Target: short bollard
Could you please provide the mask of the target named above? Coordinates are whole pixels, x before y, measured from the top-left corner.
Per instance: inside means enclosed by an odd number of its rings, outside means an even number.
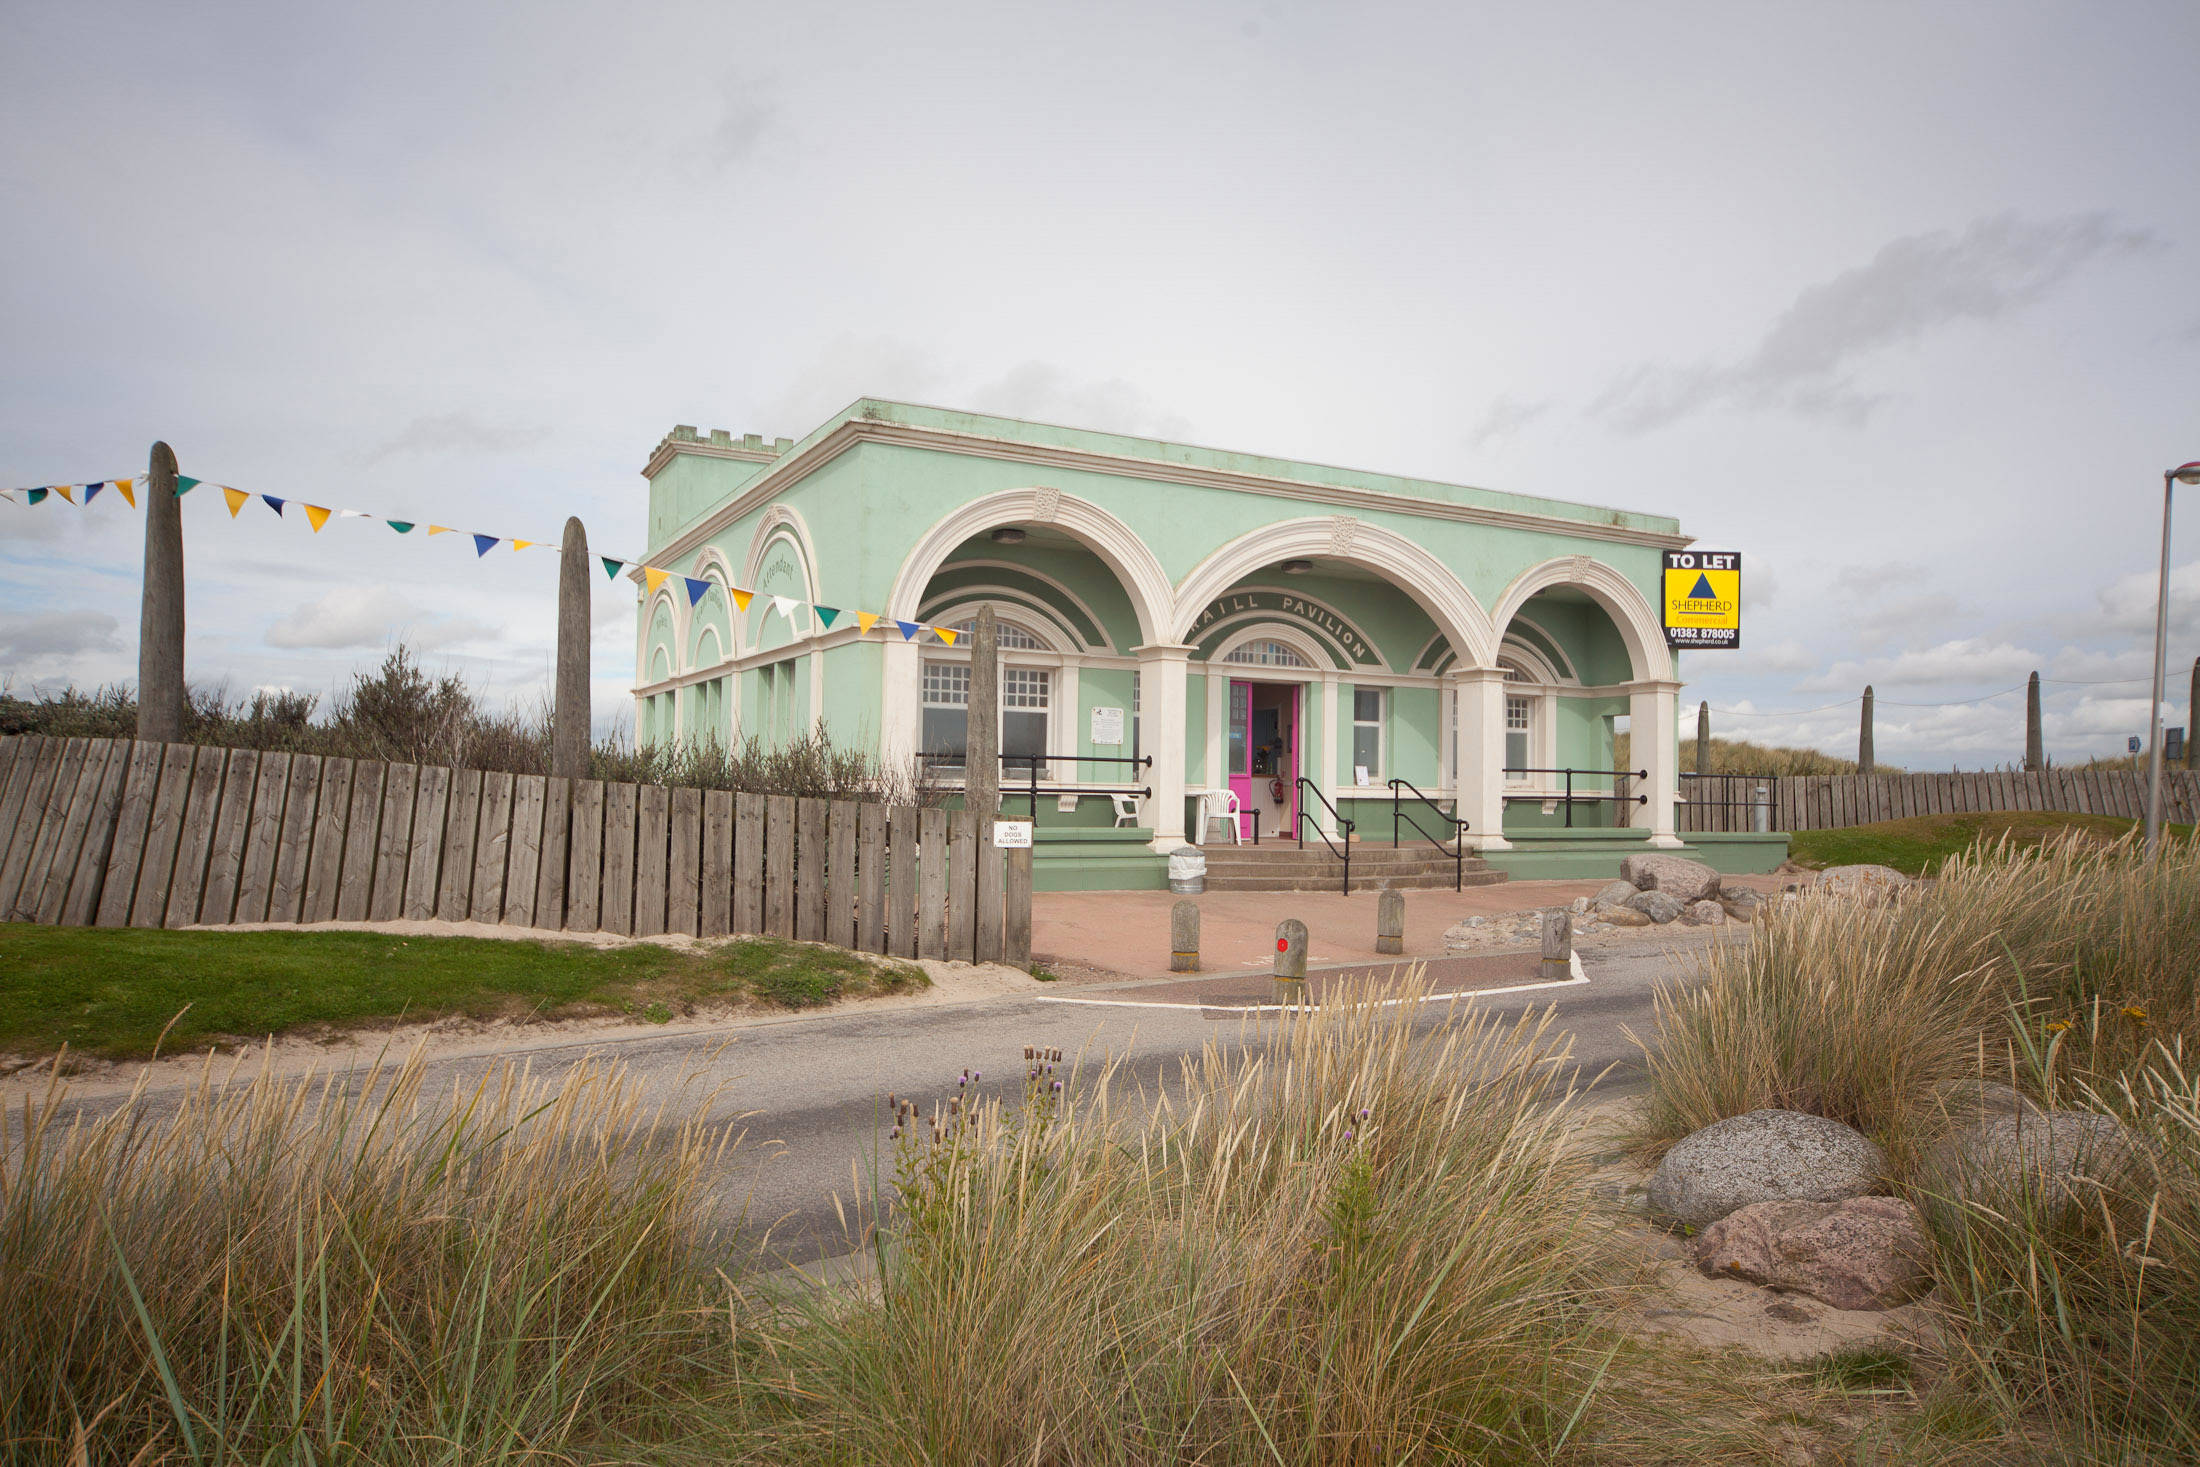
[[[1571,913],[1564,910],[1544,913],[1543,920],[1540,973],[1544,980],[1564,980],[1571,977],[1572,937]]]
[[[1293,918],[1279,923],[1277,930],[1271,1003],[1303,1006],[1307,1002],[1306,953],[1308,934],[1303,922]]]
[[[1172,972],[1199,972],[1200,911],[1198,905],[1189,900],[1180,900],[1172,906],[1171,935],[1172,950],[1170,968]]]
[[[1404,930],[1404,896],[1401,890],[1386,888],[1378,894],[1377,917],[1376,951],[1383,954],[1402,954]]]

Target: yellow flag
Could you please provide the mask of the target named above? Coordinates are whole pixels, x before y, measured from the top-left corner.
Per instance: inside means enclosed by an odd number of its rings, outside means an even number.
[[[753,597],[754,593],[743,589],[729,587],[728,592],[738,610],[745,612]]]
[[[222,491],[233,519],[237,517],[242,507],[249,501],[250,494],[223,485]]]
[[[861,634],[867,634],[881,618],[878,614],[858,611],[856,616]]]
[[[538,543],[526,540],[515,540],[512,542],[514,551],[522,550]]]
[[[436,525],[430,525],[428,532],[431,537],[438,534],[453,532],[452,527]]]
[[[315,533],[320,531],[333,513],[330,509],[309,504],[303,506]]]
[[[670,574],[668,571],[645,566],[644,571],[647,593],[653,594]]]
[[[936,626],[931,628],[944,644],[952,647],[958,634],[952,627]]]
[[[64,484],[53,486],[55,490],[66,500],[72,503],[76,503],[72,490],[73,486]]]
[[[135,500],[131,479],[121,479],[114,481],[114,486],[131,506],[135,508]]]

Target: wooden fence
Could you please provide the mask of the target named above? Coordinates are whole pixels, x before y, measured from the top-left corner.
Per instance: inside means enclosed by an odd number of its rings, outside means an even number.
[[[1832,829],[1925,815],[2010,811],[2075,812],[2144,819],[2148,784],[2143,771],[2072,769],[2023,772],[1752,777],[1739,775],[1685,780],[1678,828],[1684,832],[1746,831],[1752,828],[1748,802],[1757,788],[1766,789],[1771,804],[1770,827],[1783,831]],[[2191,823],[2200,813],[2200,772],[2164,769],[2163,818],[2171,823]]]
[[[902,956],[1030,963],[1030,868],[1006,863],[970,812],[650,786],[180,744],[24,737],[0,740],[0,919],[114,927],[436,919],[628,935],[766,933]]]

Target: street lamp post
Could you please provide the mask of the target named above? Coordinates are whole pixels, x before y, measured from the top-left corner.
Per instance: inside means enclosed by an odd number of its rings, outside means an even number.
[[[2163,757],[2161,730],[2161,706],[2164,689],[2171,550],[2170,538],[2172,493],[2175,484],[2200,485],[2200,461],[2193,461],[2164,472],[2164,506],[2149,734],[2149,785],[2145,840],[2145,850],[2150,859],[2158,849],[2161,825],[2161,784]]]

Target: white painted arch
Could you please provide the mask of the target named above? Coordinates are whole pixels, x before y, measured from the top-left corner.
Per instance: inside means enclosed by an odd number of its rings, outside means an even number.
[[[1491,620],[1501,632],[1536,593],[1554,587],[1573,586],[1587,593],[1611,618],[1628,650],[1635,681],[1669,681],[1672,676],[1672,660],[1664,642],[1663,624],[1655,608],[1630,579],[1614,567],[1585,554],[1547,560],[1522,572],[1505,590],[1493,611]]]
[[[1281,521],[1254,529],[1226,543],[1195,566],[1176,590],[1172,640],[1185,641],[1199,614],[1236,582],[1287,559],[1316,557],[1348,561],[1376,572],[1415,600],[1431,617],[1461,656],[1477,667],[1493,666],[1498,639],[1491,620],[1449,567],[1425,547],[1385,527],[1343,516],[1320,516]]]
[[[889,594],[887,616],[912,621],[917,615],[927,585],[955,548],[976,535],[1005,524],[1036,523],[1065,532],[1089,548],[1113,571],[1129,597],[1145,643],[1167,640],[1174,623],[1174,598],[1169,579],[1150,549],[1126,524],[1094,503],[1052,489],[1035,487],[995,492],[964,503],[928,529],[906,555]]]

